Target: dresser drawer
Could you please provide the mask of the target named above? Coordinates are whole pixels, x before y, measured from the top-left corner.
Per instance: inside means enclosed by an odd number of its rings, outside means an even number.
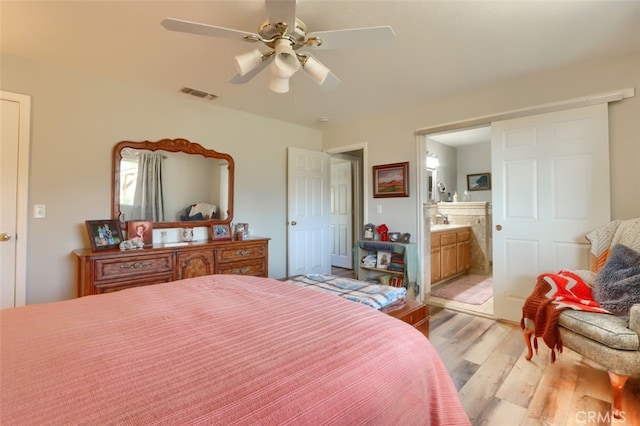
[[[253,259],[262,259],[266,258],[267,248],[266,244],[247,244],[239,247],[224,247],[216,249],[216,262],[217,264],[242,261]]]
[[[94,293],[105,293],[117,291],[128,288],[165,283],[170,282],[174,280],[173,273],[168,274],[163,274],[155,276],[140,276],[132,280],[107,282],[103,281],[99,283],[96,282],[94,289]]]
[[[94,282],[118,279],[118,280],[135,278],[137,276],[147,276],[152,274],[169,273],[173,273],[174,267],[174,257],[173,253],[162,253],[164,254],[144,255],[125,257],[107,258],[103,259],[99,258],[94,261]]]
[[[217,274],[228,274],[245,275],[267,277],[267,267],[265,259],[259,259],[257,260],[238,263],[224,264],[217,264],[216,271]]]

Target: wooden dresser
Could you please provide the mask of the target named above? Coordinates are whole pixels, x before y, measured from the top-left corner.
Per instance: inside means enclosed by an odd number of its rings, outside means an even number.
[[[170,247],[156,246],[147,249],[124,251],[117,250],[107,251],[93,251],[89,249],[77,250],[73,252],[78,258],[78,297],[121,290],[127,288],[161,283],[211,274],[235,274],[268,277],[268,238],[255,237],[247,240],[194,242]]]

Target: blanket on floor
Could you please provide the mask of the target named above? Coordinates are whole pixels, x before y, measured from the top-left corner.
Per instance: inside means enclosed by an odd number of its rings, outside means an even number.
[[[551,361],[556,362],[556,352],[562,352],[562,344],[557,324],[558,318],[562,311],[570,309],[604,313],[609,313],[594,300],[591,289],[582,279],[579,275],[568,271],[561,271],[556,274],[546,273],[539,275],[534,290],[525,302],[522,309],[523,313],[521,324],[523,330],[527,328],[534,331],[534,346],[537,354],[537,338],[541,337],[545,343],[551,350]]]

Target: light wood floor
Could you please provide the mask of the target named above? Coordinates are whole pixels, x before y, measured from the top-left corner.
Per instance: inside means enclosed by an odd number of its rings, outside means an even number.
[[[530,362],[525,359],[525,345],[520,326],[497,321],[487,317],[438,308],[432,306],[429,337],[451,375],[466,413],[474,426],[514,425],[576,425],[580,426],[603,425],[640,425],[640,377],[630,377],[625,387],[623,406],[625,419],[612,421],[610,412],[611,394],[608,375],[601,367],[566,348],[555,363],[551,365],[549,349],[539,341],[539,352]],[[354,278],[353,271],[334,268],[332,274]]]
[[[539,342],[539,353],[530,361],[526,361],[524,340],[519,326],[472,315],[431,307],[430,340],[440,355],[452,377],[465,411],[474,425],[601,425],[605,424],[640,425],[640,378],[631,377],[625,387],[623,406],[626,419],[612,422],[610,411],[611,395],[607,373],[600,367],[576,353],[566,348],[554,364],[550,364],[550,354],[543,342]]]

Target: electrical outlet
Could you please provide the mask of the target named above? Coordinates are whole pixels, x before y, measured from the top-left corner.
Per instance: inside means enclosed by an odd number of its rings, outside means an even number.
[[[376,210],[378,214],[382,214],[383,208],[382,210],[382,205],[380,204],[378,204],[376,208]]]
[[[34,206],[34,218],[45,218],[46,216],[46,205],[42,204],[37,204],[35,205]]]

